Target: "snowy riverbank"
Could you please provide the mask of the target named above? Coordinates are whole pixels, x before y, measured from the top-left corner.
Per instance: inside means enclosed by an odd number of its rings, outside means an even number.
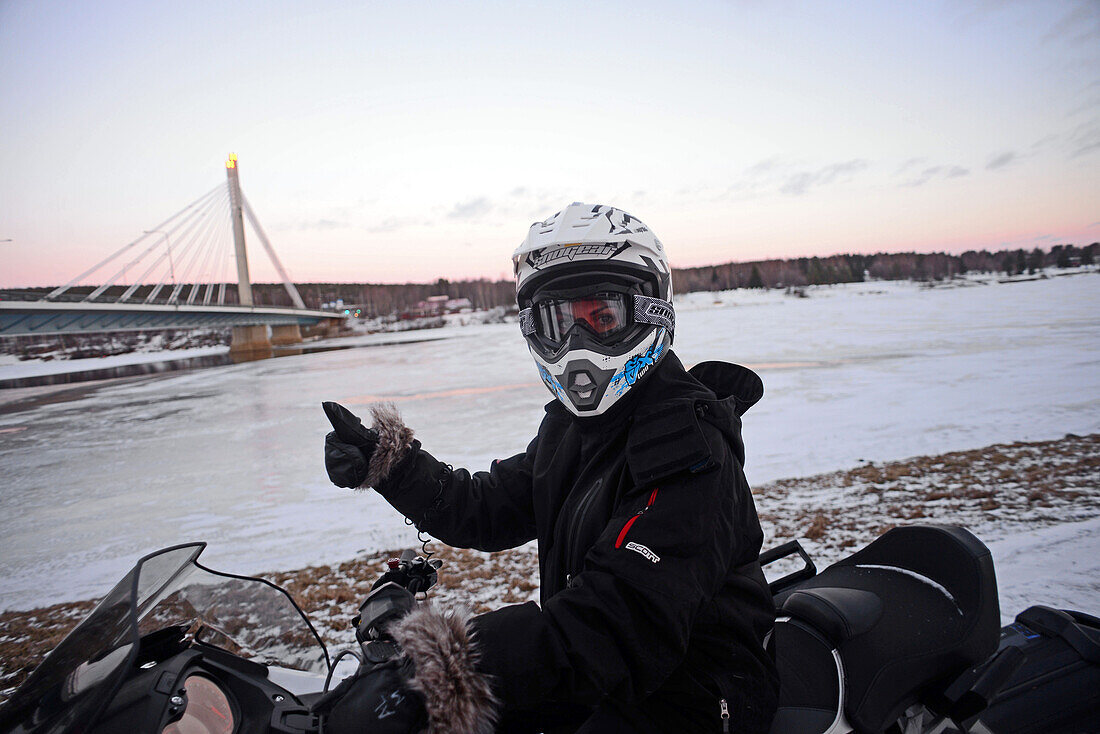
[[[163,373],[76,386],[0,391],[0,460],[6,472],[0,499],[0,609],[20,609],[95,596],[151,548],[207,538],[209,564],[247,573],[337,563],[367,551],[414,546],[415,534],[380,497],[334,489],[324,473],[319,446],[328,427],[319,402],[333,399],[361,412],[375,399],[394,400],[429,451],[456,466],[483,469],[494,459],[522,451],[537,428],[547,398],[516,325],[504,323],[349,338],[346,343],[365,346],[199,370]],[[716,359],[744,363],[761,373],[766,395],[744,418],[748,478],[757,488],[782,478],[811,476],[923,455],[933,456],[998,444],[1100,433],[1100,278],[1093,273],[1041,280],[927,288],[909,283],[865,283],[809,289],[807,298],[745,290],[680,297],[675,353],[687,364]]]
[[[197,358],[228,354],[227,331],[200,330],[191,335],[187,331],[109,334],[75,335],[69,338],[89,343],[82,348],[26,349],[20,354],[0,350],[0,385],[12,380],[65,374],[96,373],[137,365],[183,362]],[[677,312],[681,312],[740,307],[776,306],[791,298],[829,299],[846,296],[895,294],[916,289],[952,289],[979,286],[998,286],[1070,276],[1096,275],[1094,266],[1063,269],[1050,268],[1038,274],[1011,276],[1001,274],[973,273],[942,281],[871,281],[820,286],[803,286],[791,289],[743,289],[724,291],[698,291],[676,295]],[[432,339],[456,338],[462,335],[464,327],[513,322],[516,317],[499,308],[448,314],[432,319],[395,322],[391,319],[349,320],[343,337],[309,341],[307,348],[349,348]],[[105,351],[107,356],[79,356],[90,351]]]

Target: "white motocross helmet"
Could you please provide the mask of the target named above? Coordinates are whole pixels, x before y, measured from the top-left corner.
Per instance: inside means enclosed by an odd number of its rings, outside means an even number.
[[[662,244],[640,220],[615,207],[574,203],[545,221],[532,224],[527,237],[513,255],[521,328],[542,379],[552,394],[573,414],[581,417],[602,415],[640,381],[664,357],[672,343],[675,317],[672,301],[671,271]]]

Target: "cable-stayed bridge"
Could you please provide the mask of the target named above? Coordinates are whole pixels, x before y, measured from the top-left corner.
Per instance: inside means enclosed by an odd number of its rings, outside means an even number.
[[[0,336],[165,329],[233,328],[232,350],[238,352],[268,349],[273,344],[300,343],[302,326],[335,328],[343,317],[333,313],[307,309],[241,189],[236,155],[230,155],[226,163],[227,180],[68,282],[35,300],[0,300]],[[293,307],[257,306],[253,301],[245,238],[245,218],[282,280]],[[94,287],[80,285],[95,279],[102,282]],[[236,287],[227,286],[235,270]]]

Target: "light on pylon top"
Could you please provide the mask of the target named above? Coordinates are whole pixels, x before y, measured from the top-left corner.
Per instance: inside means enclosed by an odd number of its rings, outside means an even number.
[[[226,162],[226,168],[231,169],[236,168],[237,157],[235,153],[230,153],[228,158]]]

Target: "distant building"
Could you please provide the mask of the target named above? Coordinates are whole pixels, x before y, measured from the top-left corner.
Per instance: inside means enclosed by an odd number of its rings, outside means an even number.
[[[401,313],[399,318],[403,320],[438,317],[449,314],[472,311],[472,302],[467,298],[451,298],[447,295],[436,295],[419,302],[416,306]]]
[[[341,299],[340,301],[321,303],[321,310],[327,310],[334,311],[338,313],[342,312],[345,316],[363,319],[365,314],[370,311],[366,304],[345,304]]]

